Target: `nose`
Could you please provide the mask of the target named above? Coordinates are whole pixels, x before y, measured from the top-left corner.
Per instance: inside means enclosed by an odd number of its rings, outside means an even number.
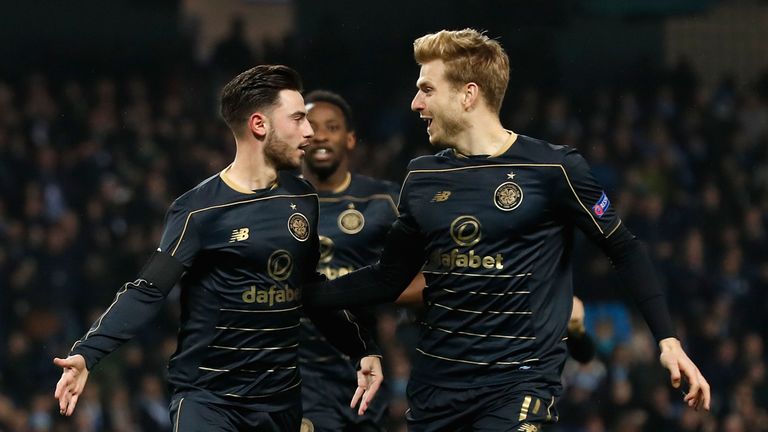
[[[322,142],[327,140],[327,138],[326,134],[323,130],[323,128],[316,128],[318,129],[313,128],[314,132],[314,135],[312,139],[315,142]]]
[[[305,118],[303,124],[302,133],[304,138],[309,139],[313,138],[314,134],[314,131],[309,121]]]
[[[425,105],[423,99],[423,95],[421,91],[419,90],[414,97],[411,103],[411,110],[417,112],[421,111],[425,109]]]

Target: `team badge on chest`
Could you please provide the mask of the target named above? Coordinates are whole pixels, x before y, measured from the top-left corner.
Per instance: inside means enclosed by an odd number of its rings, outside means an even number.
[[[515,209],[522,203],[523,197],[523,192],[519,185],[515,182],[507,181],[497,187],[494,193],[494,203],[496,207],[503,211],[510,211]],[[514,178],[515,174],[511,172],[506,176],[510,179]]]
[[[346,234],[357,234],[363,229],[365,222],[363,214],[354,208],[354,204],[350,204],[348,209],[342,212],[339,216],[337,221],[339,229]]]
[[[305,241],[309,238],[310,234],[310,230],[309,223],[307,219],[303,214],[299,213],[294,213],[289,217],[288,222],[288,229],[292,236],[299,241]]]

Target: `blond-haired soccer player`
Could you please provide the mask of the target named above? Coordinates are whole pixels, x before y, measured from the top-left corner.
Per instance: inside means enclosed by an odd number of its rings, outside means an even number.
[[[572,304],[571,249],[574,229],[581,230],[608,255],[659,344],[661,364],[669,371],[673,387],[680,387],[683,379],[690,385],[684,400],[692,407],[709,409],[711,388],[681,347],[646,250],[622,223],[605,192],[592,175],[586,161],[572,148],[552,144],[507,130],[500,122],[499,113],[509,78],[509,58],[499,43],[474,29],[427,34],[414,42],[415,59],[421,66],[411,107],[425,121],[430,143],[442,149],[437,155],[417,158],[410,163],[400,196],[398,219],[390,231],[379,263],[323,285],[306,300],[324,306],[348,306],[393,301],[422,267],[428,284],[423,297],[427,308],[421,320],[421,333],[408,391],[410,409],[406,415],[411,431],[481,430],[486,431],[531,431],[557,419],[555,404],[561,392],[560,376],[567,353],[565,338]]]

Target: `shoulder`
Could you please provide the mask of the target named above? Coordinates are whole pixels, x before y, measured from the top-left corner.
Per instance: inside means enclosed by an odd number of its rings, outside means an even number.
[[[176,198],[170,206],[169,211],[191,211],[211,205],[214,205],[220,179],[218,173],[204,180],[194,187]]]
[[[400,186],[395,183],[390,181],[377,179],[363,175],[353,174],[351,186],[360,193],[369,195],[374,194],[396,194],[399,192]]]
[[[553,144],[544,140],[533,138],[523,135],[519,135],[517,140],[511,149],[515,155],[522,155],[533,162],[545,164],[564,164],[570,158],[574,156],[580,156],[577,150],[570,146]]]
[[[433,155],[428,155],[420,156],[411,160],[408,165],[408,171],[435,169],[440,169],[448,167],[451,161],[456,158],[452,149],[445,149]]]
[[[285,189],[287,192],[295,194],[307,194],[316,193],[316,190],[312,184],[298,174],[288,171],[280,171],[278,174],[278,182],[281,188]]]

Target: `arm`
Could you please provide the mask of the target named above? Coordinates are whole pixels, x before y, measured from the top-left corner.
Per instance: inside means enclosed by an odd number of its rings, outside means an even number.
[[[358,270],[334,280],[311,284],[304,287],[304,303],[315,308],[336,308],[364,306],[395,301],[419,272],[426,260],[424,249],[426,242],[416,231],[407,225],[401,213],[400,217],[393,225],[387,235],[379,263]]]
[[[584,324],[584,307],[582,301],[574,295],[573,300],[573,307],[570,320],[567,327],[568,331],[567,347],[571,357],[581,363],[588,363],[594,358],[595,352],[595,346],[591,337],[586,331]]]
[[[102,359],[137,334],[139,330],[157,314],[168,294],[185,270],[184,262],[190,263],[198,247],[192,227],[188,229],[187,239],[182,243],[181,234],[184,230],[179,223],[182,212],[174,212],[172,207],[166,220],[166,226],[160,248],[151,257],[135,281],[127,283],[117,292],[115,299],[84,336],[74,344],[67,358],[56,358],[53,363],[63,369],[62,375],[56,387],[55,396],[59,401],[60,413],[68,416],[72,414],[87,381],[89,371]]]
[[[564,178],[560,190],[562,210],[592,241],[598,245],[609,258],[612,265],[649,326],[661,349],[660,363],[669,370],[673,387],[678,388],[683,373],[691,388],[684,398],[686,402],[697,409],[702,405],[709,411],[710,399],[710,390],[709,385],[696,366],[683,351],[675,334],[665,297],[658,281],[648,253],[638,240],[621,223],[605,193],[592,175],[586,162],[577,152],[571,151],[564,157],[563,170]]]
[[[395,302],[399,305],[423,305],[423,291],[426,286],[426,282],[423,274],[419,272],[416,276],[406,288],[399,296]]]
[[[357,376],[358,385],[349,406],[353,408],[360,403],[358,414],[363,415],[376,394],[384,378],[381,363],[381,352],[374,339],[374,334],[376,327],[376,319],[372,311],[362,309],[356,310],[354,314],[346,310],[337,311],[319,310],[307,308],[305,312],[325,338],[336,348],[353,359],[357,359],[359,364]]]

